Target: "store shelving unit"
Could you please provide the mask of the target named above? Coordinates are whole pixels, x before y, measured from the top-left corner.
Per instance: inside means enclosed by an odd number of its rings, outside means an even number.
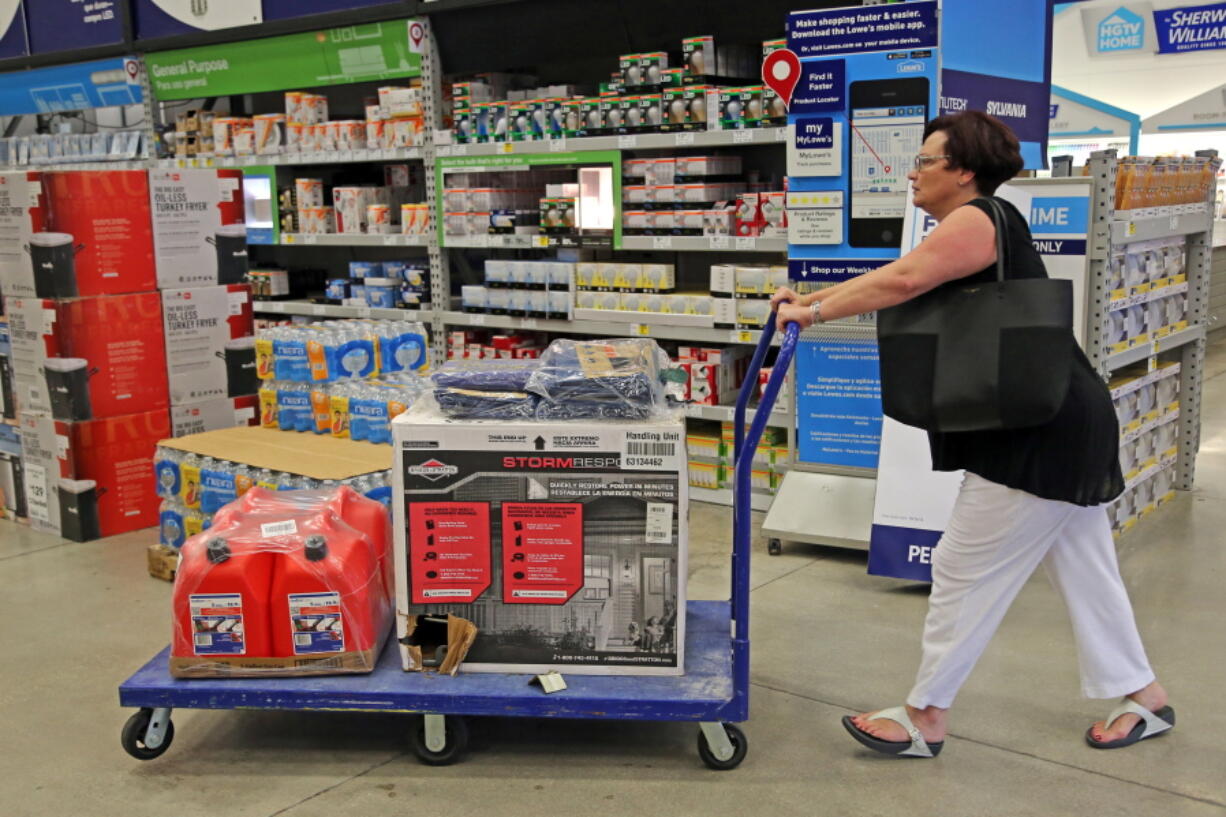
[[[1087,166],[1095,188],[1090,254],[1088,318],[1090,327],[1097,332],[1086,345],[1089,357],[1105,379],[1124,367],[1145,362],[1150,373],[1156,369],[1160,357],[1180,362],[1177,416],[1160,418],[1156,423],[1178,422],[1178,452],[1174,465],[1173,487],[1190,491],[1194,482],[1196,456],[1200,446],[1200,417],[1208,311],[1208,292],[1212,258],[1212,190],[1203,204],[1173,206],[1163,213],[1139,215],[1114,210],[1118,165],[1116,150],[1094,152]],[[1186,236],[1187,328],[1156,338],[1149,338],[1119,352],[1109,349],[1105,330],[1109,311],[1119,305],[1106,294],[1111,251],[1139,241]],[[1130,489],[1172,464],[1162,462],[1133,476],[1127,483]]]
[[[609,150],[666,150],[678,148],[726,147],[740,145],[783,144],[787,137],[787,127],[770,127],[757,129],[692,131],[549,139],[531,141],[470,144],[441,144],[436,147],[436,154],[440,157],[478,156]]]
[[[368,247],[427,247],[430,239],[424,235],[407,235],[394,233],[384,234],[366,234],[338,233],[319,234],[313,233],[281,233],[280,244],[287,246],[316,245],[325,246]]]

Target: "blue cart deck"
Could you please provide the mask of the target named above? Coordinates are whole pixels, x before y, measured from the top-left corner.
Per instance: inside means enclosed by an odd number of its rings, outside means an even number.
[[[463,673],[450,677],[402,670],[397,645],[391,639],[371,674],[281,678],[176,679],[169,675],[167,647],[119,687],[120,705],[130,707],[207,709],[340,710],[434,713],[448,715],[518,716],[676,721],[745,721],[748,716],[747,690],[734,690],[730,606],[728,601],[691,601],[687,603],[685,676],[607,676],[565,675],[568,689],[547,695],[530,683],[531,675],[513,674]]]

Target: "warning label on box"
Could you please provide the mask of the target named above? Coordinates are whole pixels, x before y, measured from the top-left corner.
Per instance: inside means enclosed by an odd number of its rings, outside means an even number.
[[[413,502],[408,505],[409,529],[409,573],[411,577],[413,603],[465,603],[475,601],[491,584],[491,546],[490,505],[486,502]]]
[[[503,502],[502,512],[503,600],[508,603],[565,604],[584,585],[583,506],[577,503],[529,502],[517,503]]]

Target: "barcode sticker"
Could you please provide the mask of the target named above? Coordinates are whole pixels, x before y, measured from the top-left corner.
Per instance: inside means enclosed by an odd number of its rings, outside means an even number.
[[[677,432],[657,431],[627,431],[621,441],[622,470],[640,470],[661,471],[672,470],[678,467],[678,451],[683,451],[681,434]]]
[[[196,647],[207,647],[212,646],[212,634],[201,633],[194,636],[194,642]]]
[[[291,519],[278,522],[268,523],[261,524],[261,536],[266,537],[292,535],[297,533],[296,521]]]
[[[646,509],[645,542],[652,544],[671,544],[673,531],[673,505],[669,503],[661,503],[647,502]]]
[[[733,144],[749,143],[754,141],[754,131],[743,129],[733,131]]]

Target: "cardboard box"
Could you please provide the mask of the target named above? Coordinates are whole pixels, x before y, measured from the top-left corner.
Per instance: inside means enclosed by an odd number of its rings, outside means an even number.
[[[11,297],[71,298],[147,291],[155,288],[152,242],[150,236],[149,186],[145,171],[77,171],[48,173],[17,173],[0,175],[0,291]]]
[[[244,283],[225,286],[165,290],[162,294],[169,398],[172,405],[196,403],[206,400],[255,394],[258,389],[252,336],[254,327],[250,287]]]
[[[679,416],[657,422],[451,422],[437,415],[425,400],[394,420],[394,511],[398,638],[404,638],[415,615],[452,615],[473,623],[479,630],[461,670],[465,671],[588,674],[676,675],[684,672],[688,491],[684,420]],[[412,668],[412,655],[401,645],[404,667]]]
[[[152,203],[153,246],[156,254],[156,286],[163,289],[224,285],[245,283],[248,269],[247,243],[240,170],[176,169],[149,171],[149,196]]]
[[[386,445],[310,434],[297,434],[250,425],[211,431],[172,439],[162,439],[156,443],[164,447],[244,464],[255,467],[301,475],[320,480],[341,480],[388,469],[391,465],[391,452]]]
[[[7,303],[12,331],[13,366],[18,402],[23,411],[45,412],[66,420],[86,420],[165,409],[168,405],[165,353],[159,292],[54,301],[38,299],[12,299]]]
[[[160,544],[154,544],[147,547],[147,568],[150,576],[170,582],[174,581],[178,566],[179,552],[174,548]]]
[[[173,437],[180,437],[210,431],[241,426],[254,426],[259,424],[258,405],[258,397],[253,395],[233,398],[220,398],[182,405],[172,406],[170,410]]]
[[[158,442],[170,433],[169,413],[164,409],[80,422],[62,422],[42,413],[24,413],[20,422],[25,466],[25,494],[32,524],[44,531],[55,532],[72,541],[85,541],[158,525],[159,500],[154,487],[153,457]]]

